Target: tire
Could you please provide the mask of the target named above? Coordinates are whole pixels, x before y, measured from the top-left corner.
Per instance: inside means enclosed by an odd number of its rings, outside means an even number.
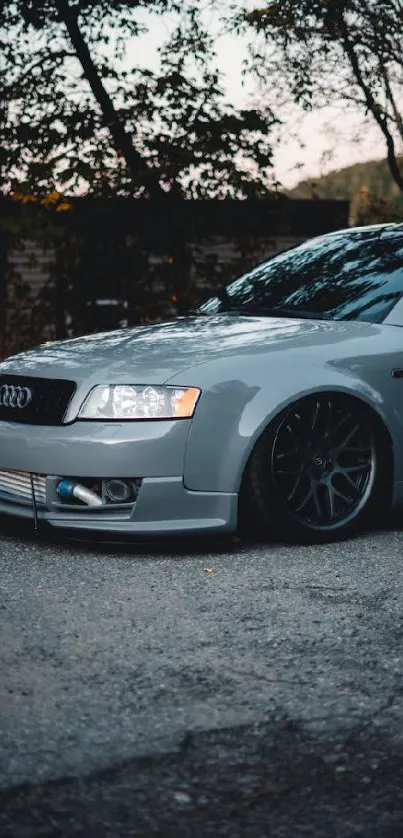
[[[282,413],[266,430],[255,446],[245,472],[240,495],[240,532],[256,538],[273,538],[296,543],[320,543],[342,539],[354,534],[386,506],[390,477],[390,468],[384,468],[385,462],[390,462],[390,450],[386,445],[377,420],[359,401],[341,394],[331,394],[308,397],[297,402]],[[382,470],[378,465],[383,454]]]

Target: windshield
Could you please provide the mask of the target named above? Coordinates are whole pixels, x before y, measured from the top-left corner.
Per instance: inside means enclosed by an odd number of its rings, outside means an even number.
[[[308,241],[296,248],[276,255],[226,286],[200,307],[200,313],[209,314],[229,312],[262,316],[269,315],[326,319],[350,319],[381,322],[403,293],[403,226],[393,228],[349,231]]]

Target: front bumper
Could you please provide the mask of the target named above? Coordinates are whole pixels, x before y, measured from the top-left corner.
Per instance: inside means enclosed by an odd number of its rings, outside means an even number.
[[[174,421],[123,423],[78,422],[60,427],[25,426],[4,422],[0,422],[0,469],[45,476],[46,493],[37,509],[39,519],[53,526],[65,529],[122,534],[142,535],[223,533],[235,531],[237,524],[237,495],[228,493],[188,491],[184,485],[183,476],[190,421]],[[54,494],[58,479],[67,478],[138,478],[142,481],[137,500],[133,503],[95,507],[64,505]],[[0,490],[0,514],[29,519],[33,518],[32,498],[18,498]]]

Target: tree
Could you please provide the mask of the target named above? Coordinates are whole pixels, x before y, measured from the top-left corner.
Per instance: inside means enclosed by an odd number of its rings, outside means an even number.
[[[47,242],[52,230],[56,258],[57,335],[63,337],[64,309],[68,295],[75,305],[75,329],[83,328],[83,299],[97,296],[95,285],[102,285],[102,271],[114,277],[117,287],[131,278],[132,319],[146,318],[150,297],[140,286],[149,273],[147,263],[151,237],[141,240],[136,230],[134,238],[116,222],[100,238],[96,214],[80,225],[74,223],[75,208],[63,220],[67,241],[60,240],[60,210],[70,207],[60,193],[73,196],[149,198],[158,203],[172,197],[268,196],[272,182],[271,128],[276,121],[270,111],[253,108],[237,110],[226,101],[216,63],[214,39],[205,28],[200,0],[6,0],[0,4],[0,114],[2,142],[0,152],[0,191],[25,202],[10,224],[6,207],[1,220],[9,247],[30,234],[41,241],[40,225],[44,224]],[[180,224],[167,212],[164,241],[169,243],[164,298],[153,311],[164,311],[170,295],[175,298],[178,312],[184,312],[191,301],[188,251]],[[153,70],[136,63],[136,46],[151,19],[164,18],[167,34]],[[3,311],[6,283],[0,279],[0,307]],[[48,198],[58,194],[58,202],[48,205]]]
[[[403,192],[403,173],[398,160],[403,140],[403,2],[398,0],[283,0],[274,0],[263,7],[252,11],[245,9],[237,12],[235,23],[237,30],[252,34],[251,53],[254,70],[266,81],[267,96],[271,96],[266,79],[270,79],[271,90],[282,96],[291,94],[292,100],[307,110],[318,109],[325,105],[334,103],[352,105],[373,119],[384,137],[389,168],[396,184]]]
[[[250,109],[238,111],[226,102],[215,63],[214,42],[204,27],[197,0],[34,0],[6,0],[1,7],[0,16],[2,148],[0,162],[3,191],[23,187],[36,193],[58,189],[69,192],[160,197],[172,189],[179,195],[191,196],[267,194],[271,181],[270,129],[274,121],[271,113]],[[153,70],[138,67],[129,55],[145,28],[145,14],[165,16],[169,34],[159,53],[159,65]]]

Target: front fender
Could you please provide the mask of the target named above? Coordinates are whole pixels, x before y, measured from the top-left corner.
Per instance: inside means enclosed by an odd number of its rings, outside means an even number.
[[[342,369],[337,364],[299,363],[292,368],[280,362],[268,368],[263,376],[261,370],[251,368],[251,363],[241,360],[235,365],[237,377],[223,379],[219,363],[196,369],[191,384],[201,388],[202,392],[191,427],[185,456],[184,479],[187,489],[199,491],[238,492],[240,487],[243,473],[251,452],[263,431],[281,411],[299,399],[316,392],[341,392],[359,399],[375,410],[391,432],[394,444],[398,449],[398,457],[403,464],[402,440],[403,436],[402,412],[389,410],[378,384],[378,377],[375,382],[362,377],[362,367],[359,375],[356,363]]]

